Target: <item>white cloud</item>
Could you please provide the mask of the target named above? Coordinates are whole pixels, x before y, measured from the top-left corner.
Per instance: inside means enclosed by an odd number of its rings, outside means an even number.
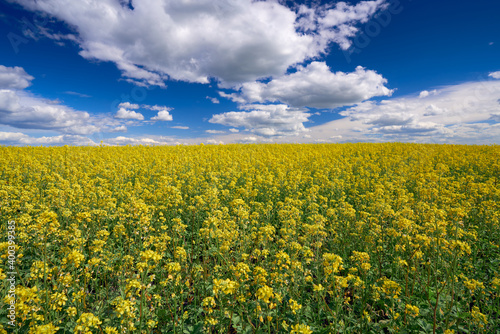
[[[220,91],[218,92],[221,97],[229,99],[233,101],[234,102],[243,104],[247,102],[240,94],[234,93],[226,93],[222,91]]]
[[[421,91],[419,95],[419,98],[425,98],[431,95],[435,95],[437,94],[437,90],[433,90],[431,91],[423,90],[425,91]]]
[[[89,95],[77,92],[69,91],[65,91],[64,94],[72,95],[84,98],[90,98],[91,96]]]
[[[391,98],[378,102],[369,101],[360,103],[341,113],[345,117],[319,125],[314,125],[307,128],[308,132],[301,132],[284,136],[265,136],[252,130],[253,142],[350,142],[385,142],[389,141],[435,143],[482,144],[500,143],[500,81],[492,80],[477,82],[471,82],[428,90],[431,94],[424,98],[420,98],[418,93],[396,98]],[[216,136],[214,139],[226,142],[249,142],[247,132]],[[252,126],[244,126],[244,122],[235,122],[240,123],[250,132]],[[233,115],[238,121],[243,115]],[[229,121],[230,117],[224,119]]]
[[[234,127],[243,127],[247,130],[262,136],[271,136],[294,135],[307,131],[303,123],[308,121],[309,113],[303,109],[291,108],[289,106],[281,104],[277,105],[266,105],[252,104],[240,106],[241,109],[250,111],[235,111],[218,114],[213,115],[209,122]]]
[[[30,137],[20,132],[0,132],[0,143],[20,142],[18,143],[20,143]]]
[[[361,103],[340,113],[344,118],[310,128],[313,137],[322,139],[330,137],[333,132],[349,141],[408,141],[431,142],[479,143],[490,142],[500,142],[498,127],[496,116],[500,114],[500,81],[483,81],[481,82],[471,82],[442,88],[423,98],[413,96],[403,97],[376,102],[370,101]],[[474,129],[481,129],[481,133],[476,134],[478,141],[471,135]]]
[[[254,143],[260,140],[259,139],[259,138],[252,136],[248,136],[250,137],[245,137],[239,140],[238,141],[238,142],[243,143]]]
[[[118,105],[119,108],[132,109],[138,109],[141,107],[137,104],[133,104],[128,102],[123,102]]]
[[[321,25],[329,27],[337,27],[349,23],[357,22],[366,23],[371,16],[378,10],[387,8],[388,4],[385,0],[378,0],[376,1],[363,1],[353,6],[350,5],[345,2],[338,2],[335,7],[325,12],[323,17],[319,20]]]
[[[356,25],[366,21],[378,10],[386,7],[384,0],[366,1],[354,6],[341,2],[331,9],[325,7],[307,8],[302,6],[302,12],[298,13],[276,1],[228,0],[204,0],[194,1],[162,0],[146,0],[133,2],[133,10],[119,1],[105,0],[101,1],[33,0],[14,0],[30,10],[44,12],[63,21],[75,30],[78,35],[72,38],[83,49],[80,53],[84,58],[114,62],[128,80],[137,84],[164,86],[164,81],[170,79],[204,83],[208,83],[210,78],[218,78],[223,86],[227,87],[265,77],[282,75],[289,67],[325,53],[330,42],[338,43],[344,49],[350,44],[349,40],[357,31]],[[47,32],[46,37],[57,39]]]
[[[209,139],[205,142],[207,142],[207,144],[215,145],[216,144],[224,144],[224,142],[222,141],[218,141],[214,139]]]
[[[146,105],[142,105],[142,109],[143,108],[151,110],[160,111],[161,111],[165,110],[170,111],[174,109],[166,106],[152,105],[154,106]]]
[[[0,90],[0,123],[6,125],[17,128],[28,129],[53,130],[68,134],[91,134],[105,127],[107,122],[99,124],[98,119],[90,115],[86,112],[73,110],[72,108],[47,100],[32,96],[24,91],[5,90]]]
[[[489,77],[492,77],[494,79],[500,79],[500,71],[495,71],[497,72],[493,72],[489,73]]]
[[[229,143],[278,142],[383,142],[390,141],[471,144],[485,144],[500,143],[500,81],[489,80],[480,82],[471,82],[439,88],[435,94],[420,99],[418,92],[407,96],[388,99],[378,102],[369,101],[361,103],[342,112],[345,117],[323,124],[305,128],[303,123],[307,122],[310,115],[306,110],[291,108],[285,105],[243,105],[239,111],[214,115],[209,122],[246,129],[239,132],[232,131],[222,134],[213,134],[208,137],[190,138],[180,140],[174,137],[151,136],[135,138],[120,136],[103,140],[106,145],[163,145],[194,144],[208,141]],[[87,142],[92,146],[94,141],[79,135],[64,135],[35,138],[17,131],[10,132],[0,128],[0,143],[10,145],[42,145],[81,144]]]
[[[75,110],[56,101],[46,99],[36,96],[25,90],[34,78],[25,72],[24,68],[18,67],[7,67],[0,65],[0,124],[20,129],[33,129],[59,132],[64,136],[60,138],[71,138],[66,136],[85,135],[89,135],[98,132],[102,132],[113,131],[114,128],[121,126],[120,121],[106,115],[92,115],[87,112]]]
[[[187,130],[190,128],[187,126],[172,126],[171,128],[178,129]]]
[[[221,134],[225,133],[225,131],[217,130],[205,130],[206,133],[215,134]]]
[[[448,109],[438,107],[433,104],[429,104],[425,109],[425,113],[422,115],[427,116],[434,116],[444,114],[449,112]]]
[[[125,125],[121,125],[121,126],[116,127],[111,130],[111,132],[125,132],[127,131],[127,127]]]
[[[170,145],[181,144],[171,137],[158,136],[148,137],[131,138],[133,137],[118,136],[118,137],[106,139],[104,142],[107,145]]]
[[[157,116],[152,117],[151,120],[156,121],[172,121],[173,119],[172,115],[171,115],[167,109],[163,109],[158,112]]]
[[[168,112],[174,109],[169,107],[156,105],[145,105],[147,104],[140,105],[136,104],[132,104],[128,102],[118,104],[119,109],[114,117],[119,119],[138,120],[144,120],[144,115],[131,109],[146,109],[151,110],[158,111],[157,115],[151,118],[151,121],[173,121],[172,115]]]
[[[211,101],[211,102],[215,104],[219,104],[221,102],[216,98],[208,96],[205,97]]]
[[[356,22],[365,23],[379,10],[388,8],[388,3],[384,0],[377,0],[375,1],[363,1],[353,6],[350,5],[342,1],[337,3],[335,7],[322,13],[322,17],[318,19],[319,25],[324,28],[321,31],[324,36],[340,45],[343,50],[347,50],[351,45],[350,37],[354,37],[358,30],[355,26]],[[331,30],[331,28],[335,28],[335,30]]]
[[[89,146],[97,145],[96,143],[87,137],[78,135],[60,135],[56,136],[45,136],[36,138],[30,137],[29,139],[25,140],[26,144],[33,145],[82,145]]]
[[[239,131],[239,130],[234,128],[230,128],[229,131],[233,133],[238,133]]]
[[[126,108],[120,107],[115,116],[115,118],[120,119],[142,120],[144,120],[144,116],[140,113],[136,112],[132,110],[124,109]]]
[[[356,68],[355,72],[349,73],[338,72],[332,73],[325,62],[313,62],[305,67],[299,65],[297,72],[278,77],[267,83],[255,82],[242,84],[241,95],[226,95],[237,102],[241,99],[247,102],[282,102],[294,107],[335,108],[341,106],[354,104],[371,98],[375,96],[384,96],[391,95],[392,91],[384,86],[388,81],[375,71],[367,70],[360,66]]]
[[[9,90],[5,89],[1,89],[0,92],[0,110],[2,113],[1,115],[0,113],[0,117],[4,115],[4,114],[13,113],[18,111],[22,108],[20,104],[20,98],[17,91]]]
[[[8,89],[21,90],[30,86],[31,82],[34,78],[30,75],[26,73],[24,69],[20,67],[7,67],[0,64],[0,89]]]
[[[24,89],[28,86],[33,77],[26,73],[22,67],[6,67],[0,65],[0,123],[6,127],[28,130],[41,130],[51,134],[55,132],[62,134],[58,136],[29,137],[19,136],[23,133],[5,131],[0,141],[16,141],[20,144],[45,144],[49,145],[62,143],[75,144],[90,143],[94,141],[83,136],[109,132],[127,132],[127,126],[139,124],[136,120],[144,120],[144,116],[140,113],[133,110],[141,108],[153,110],[158,110],[158,115],[151,119],[168,121],[173,119],[169,112],[170,108],[163,106],[138,105],[127,102],[121,103],[117,112],[114,116],[103,114],[93,115],[87,112],[75,110],[56,101],[45,99],[34,95]]]
[[[64,135],[50,136],[34,137],[18,132],[0,132],[0,143],[8,145],[88,145],[92,146],[97,145],[96,143],[87,137],[78,135]]]

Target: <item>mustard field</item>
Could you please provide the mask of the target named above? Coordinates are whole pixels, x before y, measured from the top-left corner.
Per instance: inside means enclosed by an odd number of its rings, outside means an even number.
[[[0,333],[447,333],[500,333],[500,146],[465,146],[386,143],[382,144],[281,144],[144,147],[0,147],[0,220],[1,288]]]

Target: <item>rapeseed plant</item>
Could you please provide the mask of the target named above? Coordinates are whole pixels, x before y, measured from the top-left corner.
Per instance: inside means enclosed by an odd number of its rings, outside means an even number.
[[[308,333],[431,332],[436,333],[491,332],[500,327],[500,167],[498,146],[431,145],[390,143],[383,144],[295,145],[220,145],[160,147],[0,147],[2,161],[0,185],[0,259],[0,279],[7,283],[9,254],[16,250],[16,326],[19,333],[53,333],[64,331],[75,333]],[[0,285],[2,305],[0,316],[6,318],[10,284]],[[16,246],[8,244],[7,221],[16,221]],[[3,323],[0,333],[14,330]]]

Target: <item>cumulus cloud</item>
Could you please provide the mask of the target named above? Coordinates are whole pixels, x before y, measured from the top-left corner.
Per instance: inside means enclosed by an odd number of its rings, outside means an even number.
[[[500,81],[493,81],[471,82],[442,88],[424,98],[412,96],[385,100],[379,102],[369,101],[363,102],[340,113],[344,118],[311,128],[311,134],[320,134],[325,137],[328,132],[340,132],[344,139],[351,140],[387,140],[431,142],[438,141],[449,141],[467,143],[475,142],[470,135],[474,129],[480,128],[484,131],[490,131],[491,140],[498,135],[498,121],[495,117],[500,114]],[[487,132],[483,132],[477,137],[488,137]]]
[[[335,108],[341,106],[354,104],[371,98],[375,96],[384,96],[391,95],[392,91],[384,86],[388,81],[373,70],[366,70],[359,65],[353,73],[336,72],[332,73],[325,62],[313,62],[306,66],[299,66],[296,72],[274,78],[268,83],[259,82],[243,83],[240,94],[225,95],[237,102],[243,100],[248,103],[257,102],[282,102],[294,107]]]
[[[30,86],[31,82],[34,78],[30,75],[26,73],[24,69],[20,67],[7,67],[0,64],[0,89],[8,89],[21,90]]]
[[[334,8],[332,8],[322,13],[320,18],[318,18],[318,22],[321,27],[320,34],[324,36],[325,39],[335,41],[343,50],[347,50],[351,46],[351,42],[350,38],[354,36],[358,31],[355,25],[356,22],[365,23],[379,10],[383,10],[388,7],[388,3],[384,0],[378,0],[374,1],[363,1],[353,6],[342,1],[337,3]]]
[[[221,97],[229,99],[233,101],[233,102],[240,103],[242,104],[247,103],[246,99],[241,96],[241,94],[235,93],[228,93],[221,91],[218,92]]]
[[[34,137],[18,132],[0,132],[0,143],[8,145],[82,145],[93,146],[97,145],[96,143],[87,137],[79,135],[64,135],[50,136]]]
[[[322,7],[310,8],[303,6],[297,11],[281,4],[277,1],[221,0],[180,1],[176,0],[146,0],[133,2],[133,8],[114,0],[92,1],[41,0],[12,0],[30,10],[44,12],[66,23],[76,31],[75,39],[82,49],[80,53],[84,58],[114,62],[128,80],[136,84],[164,86],[164,80],[171,79],[202,83],[207,83],[214,77],[227,87],[265,77],[281,75],[290,67],[326,53],[330,42],[338,43],[344,50],[350,44],[349,40],[358,30],[357,25],[368,20],[378,10],[386,7],[385,0],[364,1],[354,6],[341,2],[333,8]]]
[[[118,126],[112,129],[110,132],[125,132],[127,131],[127,127],[124,125],[120,125],[122,126]]]
[[[142,108],[148,109],[150,110],[161,111],[165,110],[170,111],[174,108],[171,108],[166,106],[152,105],[154,106],[148,105],[142,105]]]
[[[7,134],[13,141],[17,141],[21,144],[57,144],[64,141],[73,145],[79,138],[84,143],[92,144],[82,136],[90,135],[100,132],[127,132],[127,125],[138,124],[132,121],[141,121],[145,118],[141,113],[134,110],[141,108],[158,111],[157,116],[153,117],[152,121],[172,121],[172,116],[168,113],[171,108],[155,105],[140,105],[127,102],[119,103],[119,108],[114,117],[105,114],[93,115],[87,112],[75,110],[58,102],[36,96],[23,89],[28,87],[33,77],[26,73],[22,67],[6,67],[0,65],[0,124],[21,129],[43,130],[60,132],[60,136],[43,137],[37,138],[19,137],[19,133],[15,132],[4,134],[3,141],[8,141]]]
[[[30,137],[25,134],[20,132],[0,132],[0,143],[12,143],[12,142],[16,143],[20,143],[27,140]]]
[[[328,27],[337,27],[346,24],[356,22],[366,23],[371,16],[378,10],[387,8],[388,4],[385,0],[378,0],[376,1],[363,1],[354,6],[349,5],[345,2],[338,2],[335,7],[325,12],[323,17],[319,20],[321,25]]]
[[[69,107],[55,103],[51,101],[35,97],[25,92],[8,90],[0,90],[0,123],[4,125],[8,125],[15,128],[28,129],[53,130],[69,134],[91,134],[100,130],[100,126],[94,124],[96,119],[90,116],[87,112],[77,111]]]
[[[344,117],[319,125],[308,127],[308,132],[294,135],[278,137],[267,137],[274,142],[385,142],[389,141],[435,143],[482,144],[500,143],[500,81],[494,80],[471,82],[443,87],[435,90],[427,90],[433,93],[421,99],[418,93],[396,98],[385,99],[379,102],[367,101],[351,107],[340,113]],[[243,137],[238,134],[232,134],[234,142],[241,142]],[[260,136],[254,132],[256,140],[265,141],[266,137]],[[224,138],[225,142],[231,142],[228,138]]]
[[[205,130],[205,132],[212,134],[221,134],[225,133],[225,131],[219,130]]]
[[[61,133],[63,137],[59,138],[79,138],[67,136],[88,135],[98,132],[114,131],[112,129],[121,126],[120,122],[106,115],[92,115],[87,112],[75,110],[68,106],[62,104],[58,101],[49,100],[36,96],[25,90],[34,78],[30,75],[26,73],[24,69],[20,67],[6,67],[0,65],[0,124],[20,129],[31,129],[53,131]]]
[[[158,112],[157,116],[152,117],[151,120],[156,121],[172,121],[173,119],[172,115],[169,113],[168,109],[163,109]]]
[[[238,133],[239,131],[239,130],[234,128],[230,128],[229,131],[233,133]]]
[[[172,126],[171,128],[178,129],[187,130],[190,128],[187,126]]]
[[[422,115],[427,116],[434,116],[444,114],[449,112],[447,108],[442,108],[438,107],[433,104],[429,104],[425,109],[425,113]]]
[[[214,139],[209,139],[206,141],[208,145],[209,144],[214,145],[219,144],[224,144],[224,142],[222,141],[218,141]]]
[[[179,142],[175,140],[177,139],[170,137],[161,136],[143,137],[135,138],[131,137],[120,136],[113,138],[109,138],[104,141],[106,145],[169,145],[182,144]]]
[[[308,121],[310,115],[305,109],[291,108],[285,104],[272,105],[253,104],[240,106],[240,109],[248,111],[234,111],[213,115],[209,122],[211,123],[220,124],[232,127],[242,127],[251,132],[264,136],[273,136],[294,135],[307,131],[303,123]]]
[[[259,141],[259,138],[252,136],[247,136],[249,137],[245,137],[238,140],[237,142],[242,143],[255,143]]]
[[[136,120],[144,120],[144,116],[140,113],[137,112],[133,110],[129,110],[122,107],[121,106],[115,115],[115,118],[119,119]]]
[[[161,145],[194,144],[208,141],[229,143],[234,142],[248,143],[259,142],[381,142],[390,141],[474,144],[483,144],[500,143],[500,81],[491,80],[479,82],[471,82],[437,89],[435,94],[420,99],[418,93],[396,98],[386,99],[379,102],[369,101],[361,103],[342,112],[342,118],[306,129],[304,125],[310,116],[306,109],[292,108],[286,105],[242,105],[239,111],[213,115],[209,122],[233,127],[225,134],[214,134],[209,137],[192,138],[180,140],[173,137],[152,136],[135,138],[122,136],[104,139],[105,145]],[[63,134],[58,136],[34,138],[17,131],[10,132],[0,129],[0,143],[10,145],[41,145],[83,144],[95,145],[94,141],[84,136],[76,134]],[[245,131],[234,131],[237,127]]]
[[[140,121],[144,120],[144,115],[141,113],[134,110],[141,109],[146,109],[151,110],[158,111],[157,115],[151,118],[151,121],[172,121],[173,119],[172,115],[168,112],[174,109],[166,106],[154,105],[150,105],[144,104],[142,105],[134,104],[127,102],[123,102],[118,105],[119,109],[114,117],[118,119],[129,120],[136,120]]]
[[[500,71],[495,71],[497,72],[493,72],[489,73],[489,77],[492,77],[494,79],[500,79]]]
[[[421,91],[419,95],[419,98],[425,98],[431,95],[435,95],[437,94],[437,90],[433,90],[431,91],[423,90],[425,91]]]
[[[138,109],[141,107],[137,104],[133,104],[129,102],[123,102],[118,105],[119,108],[132,109]]]

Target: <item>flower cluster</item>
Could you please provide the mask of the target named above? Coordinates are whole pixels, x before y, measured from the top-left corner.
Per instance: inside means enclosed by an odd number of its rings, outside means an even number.
[[[164,147],[1,147],[0,223],[0,279],[8,283],[10,245],[6,221],[16,221],[16,329],[0,327],[0,332],[39,333],[203,333],[412,333],[425,332],[452,333],[493,333],[500,325],[500,146],[477,146],[402,144],[356,144],[209,145]],[[2,284],[0,292],[3,304],[10,304],[9,284]],[[6,319],[8,307],[2,307],[0,317]]]

